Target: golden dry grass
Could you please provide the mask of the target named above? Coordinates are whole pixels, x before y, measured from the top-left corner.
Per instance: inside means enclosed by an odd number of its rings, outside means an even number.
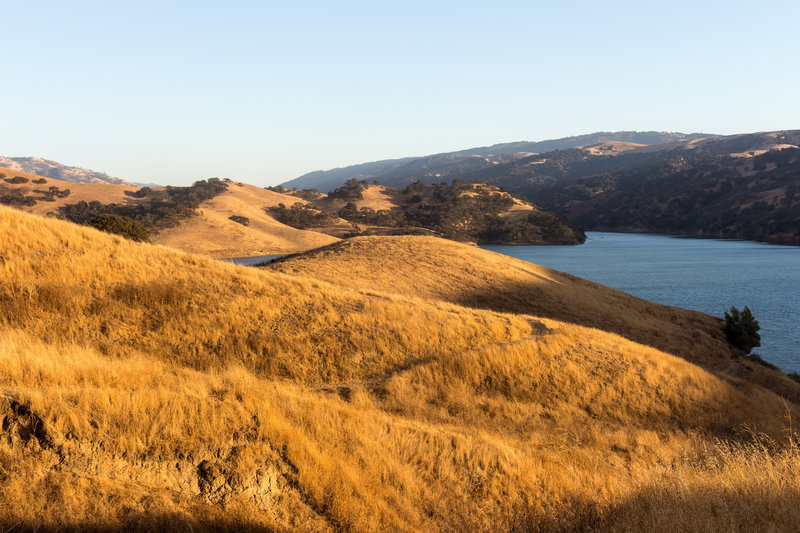
[[[782,374],[745,360],[734,360],[721,329],[721,319],[698,312],[655,304],[577,277],[486,250],[432,237],[398,236],[349,239],[324,248],[289,257],[271,264],[268,268],[289,274],[323,280],[345,287],[416,296],[434,301],[447,301],[461,306],[545,317],[616,333],[638,343],[651,346],[682,357],[711,371],[742,380],[740,384],[757,383],[795,401],[800,401],[800,386]]]
[[[798,452],[786,435],[787,415],[797,409],[762,387],[708,371],[678,357],[615,333],[530,311],[513,311],[502,301],[466,307],[421,292],[403,259],[404,240],[395,241],[398,264],[384,264],[376,279],[397,278],[395,287],[374,286],[343,257],[340,274],[362,279],[365,288],[338,286],[308,274],[288,274],[238,267],[162,247],[132,243],[94,231],[0,207],[0,431],[0,525],[3,529],[296,530],[374,531],[625,530],[724,529],[789,531],[797,522]],[[462,261],[477,250],[452,243],[464,256],[460,260],[443,248],[449,272],[478,268]],[[421,249],[418,276],[434,286],[435,252]],[[563,308],[580,292],[578,282],[542,270],[563,289]],[[738,436],[743,426],[768,433],[773,441]],[[595,289],[594,305],[601,310],[606,289]],[[609,323],[635,329],[637,319]],[[696,334],[714,336],[700,320]],[[497,263],[494,275],[502,276],[508,265]],[[325,272],[335,268],[320,255]],[[474,271],[473,284],[480,285],[481,271]],[[452,244],[435,239],[431,248]]]
[[[202,203],[198,209],[198,216],[182,220],[178,226],[160,231],[152,237],[153,242],[189,252],[219,257],[236,257],[285,254],[303,251],[336,242],[338,238],[324,233],[297,229],[278,222],[263,209],[283,203],[288,206],[296,202],[309,203],[299,198],[267,190],[259,187],[234,182],[230,182],[228,190],[218,196]],[[26,211],[41,215],[56,214],[59,207],[81,201],[91,202],[131,204],[146,203],[147,199],[134,198],[125,193],[136,191],[139,187],[122,185],[97,183],[78,183],[43,177],[28,173],[0,167],[0,172],[8,177],[21,176],[30,180],[45,179],[45,184],[26,183],[20,184],[1,183],[5,186],[22,191],[25,195],[35,195],[34,191],[54,186],[72,191],[69,196],[50,202],[41,201],[34,206],[22,208]],[[340,220],[325,230],[337,230],[342,233],[350,230],[350,224]],[[245,226],[228,219],[232,215],[246,216],[251,223]]]
[[[34,190],[38,189],[47,190],[50,186],[55,186],[62,190],[67,188],[71,191],[70,195],[64,198],[57,198],[51,202],[39,202],[34,206],[25,208],[26,211],[41,215],[45,215],[51,212],[55,213],[59,207],[81,201],[90,202],[96,200],[106,203],[136,203],[138,200],[126,195],[126,191],[130,192],[135,191],[138,187],[125,185],[101,183],[79,183],[44,177],[29,173],[3,167],[0,167],[0,173],[5,174],[7,179],[19,176],[27,178],[29,182],[21,184],[12,184],[2,181],[2,185],[12,189],[17,189],[28,195],[35,195]],[[33,180],[45,179],[46,183],[42,184],[32,183]]]
[[[202,203],[199,209],[200,215],[183,221],[178,227],[164,230],[154,237],[154,242],[194,253],[200,253],[217,257],[235,257],[282,254],[303,251],[336,242],[339,238],[317,231],[296,229],[281,223],[264,211],[264,207],[274,207],[281,203],[290,206],[297,202],[308,203],[304,200],[290,195],[277,193],[255,186],[231,182],[227,191]],[[231,215],[246,216],[250,222],[246,227],[229,219]],[[342,220],[332,226],[344,232],[350,230],[350,225]]]

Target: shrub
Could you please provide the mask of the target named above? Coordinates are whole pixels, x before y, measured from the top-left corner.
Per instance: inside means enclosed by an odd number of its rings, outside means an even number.
[[[114,203],[104,204],[98,201],[87,202],[83,201],[62,206],[58,210],[60,216],[76,223],[84,223],[102,214],[114,214],[136,220],[146,227],[155,230],[177,226],[181,220],[197,215],[196,209],[201,203],[222,193],[227,190],[228,184],[216,178],[195,182],[191,187],[179,187],[167,186],[156,190],[144,187],[128,195],[136,197],[149,197],[149,202],[131,205]],[[61,194],[69,194],[69,190],[65,189]]]
[[[18,191],[2,191],[0,194],[0,204],[16,207],[30,207],[37,204],[37,197],[27,196]]]
[[[363,199],[363,190],[367,188],[367,181],[360,181],[355,178],[351,178],[342,186],[332,191],[328,195],[329,198],[335,198],[350,201],[361,199]]]
[[[32,183],[37,184],[44,184],[48,181],[44,178],[40,178],[38,179],[32,180]]]
[[[124,216],[109,214],[101,214],[88,221],[88,225],[105,232],[120,235],[134,241],[145,242],[149,242],[149,235],[147,230],[142,224],[135,220]]]
[[[231,220],[242,225],[247,226],[249,225],[249,218],[243,216],[237,215],[231,215],[228,220]]]
[[[300,229],[323,226],[332,222],[334,218],[322,211],[312,206],[304,204],[300,202],[296,202],[289,209],[282,203],[275,207],[265,207],[264,211],[272,216],[281,223]]]
[[[755,347],[760,346],[760,335],[757,333],[760,328],[758,321],[754,319],[753,315],[746,305],[741,312],[735,307],[731,307],[730,313],[725,312],[723,330],[729,343],[736,348],[748,353]]]
[[[15,176],[15,177],[7,179],[4,180],[7,182],[13,184],[20,184],[29,182],[28,178],[27,178],[20,176]]]

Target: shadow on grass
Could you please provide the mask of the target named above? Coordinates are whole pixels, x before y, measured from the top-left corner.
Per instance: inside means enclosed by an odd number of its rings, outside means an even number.
[[[177,514],[142,513],[128,516],[123,520],[116,524],[111,525],[107,523],[88,521],[84,522],[52,523],[45,523],[30,521],[0,521],[0,531],[9,533],[18,532],[35,531],[39,533],[74,532],[87,532],[112,533],[132,531],[143,532],[227,533],[244,532],[272,532],[277,530],[260,525],[254,525],[245,521],[234,520],[190,518]]]
[[[463,306],[517,314],[528,314],[601,330],[616,334],[635,342],[675,355],[714,373],[720,372],[756,383],[795,403],[800,403],[800,384],[794,382],[778,370],[734,360],[722,330],[722,320],[704,313],[656,304],[573,276],[562,274],[580,290],[562,291],[558,286],[535,281],[499,280],[487,287],[461,286],[444,299]]]
[[[686,489],[664,486],[648,488],[606,507],[576,498],[549,512],[520,512],[511,522],[511,527],[507,529],[516,533],[585,532],[611,531],[618,532],[658,532],[673,533],[677,531],[718,532],[728,531],[747,532],[796,532],[800,523],[800,490],[774,487],[775,491],[763,490],[748,490],[758,486],[754,480],[752,486],[731,488],[701,487]]]

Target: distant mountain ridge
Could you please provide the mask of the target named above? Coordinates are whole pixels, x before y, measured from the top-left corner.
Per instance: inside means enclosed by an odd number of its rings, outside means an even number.
[[[585,230],[685,234],[707,237],[738,238],[784,244],[800,245],[800,129],[731,135],[647,146],[635,146],[614,152],[607,144],[561,150],[519,159],[506,164],[464,175],[461,179],[492,182],[555,211]]]
[[[341,186],[349,179],[376,180],[384,185],[402,188],[418,180],[431,184],[461,177],[466,174],[508,163],[521,158],[562,149],[589,146],[606,142],[624,142],[651,145],[691,141],[703,138],[715,137],[715,135],[698,133],[621,131],[617,132],[601,132],[550,140],[532,142],[528,141],[511,142],[419,157],[411,157],[371,162],[323,171],[315,171],[283,183],[284,188],[315,189],[326,192]]]
[[[78,183],[106,183],[132,186],[137,184],[111,176],[107,174],[83,168],[69,166],[50,160],[34,157],[0,157],[0,167],[4,167],[54,179]]]

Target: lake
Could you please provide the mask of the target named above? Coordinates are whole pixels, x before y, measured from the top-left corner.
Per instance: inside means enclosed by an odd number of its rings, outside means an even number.
[[[520,246],[484,245],[483,248],[562,271],[609,286],[657,303],[697,310],[720,317],[732,306],[742,308],[747,305],[761,325],[761,347],[752,351],[787,372],[800,372],[800,247],[774,245],[745,241],[685,238],[657,235],[587,232],[587,243],[577,246]]]
[[[223,261],[231,262],[237,265],[244,266],[252,266],[270,261],[277,258],[285,256],[285,254],[282,255],[253,256],[247,257],[225,258],[224,257]]]

